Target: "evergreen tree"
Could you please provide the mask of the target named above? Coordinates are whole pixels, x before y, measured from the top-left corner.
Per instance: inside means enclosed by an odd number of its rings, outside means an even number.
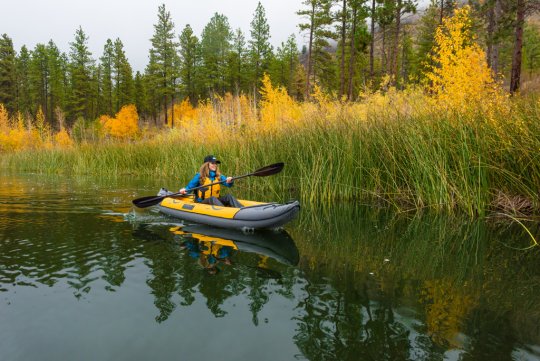
[[[73,121],[79,118],[88,119],[91,117],[92,105],[92,76],[94,75],[92,69],[94,63],[87,45],[88,38],[80,26],[76,31],[75,36],[75,41],[70,44],[69,76],[71,87],[67,107],[69,120]]]
[[[180,35],[179,41],[180,47],[180,59],[179,76],[183,89],[182,94],[190,99],[191,103],[195,105],[197,101],[200,85],[198,84],[199,80],[200,54],[200,46],[198,38],[194,34],[191,26],[187,24]]]
[[[232,91],[232,86],[227,80],[227,65],[231,44],[232,33],[226,16],[216,13],[203,30],[201,41],[201,49],[203,65],[204,81],[204,85],[206,89],[204,96],[209,96],[214,93],[223,94],[228,91]]]
[[[47,45],[47,49],[49,73],[49,90],[50,92],[49,97],[48,114],[46,115],[53,125],[58,126],[57,121],[56,108],[63,109],[65,108],[65,89],[66,77],[65,68],[66,70],[65,58],[56,45],[51,39]]]
[[[42,111],[46,121],[51,121],[47,117],[48,113],[49,87],[49,75],[48,54],[46,46],[42,44],[37,44],[31,54],[29,74],[31,84],[30,88],[34,107],[31,114],[36,115],[39,108]]]
[[[376,11],[376,20],[378,24],[382,39],[380,49],[381,47],[381,71],[382,75],[388,74],[390,67],[390,56],[388,47],[391,39],[389,39],[391,34],[390,29],[392,24],[395,20],[396,8],[396,2],[393,0],[376,0],[379,4]]]
[[[137,71],[134,78],[134,102],[139,114],[140,118],[145,119],[148,114],[148,104],[147,93],[145,84],[144,77],[139,71]]]
[[[113,43],[111,39],[107,39],[104,49],[102,57],[100,58],[101,76],[100,83],[101,81],[101,90],[100,113],[102,112],[107,115],[112,116],[115,112],[113,106],[116,103],[114,99],[113,88],[113,69],[114,47]]]
[[[158,23],[154,25],[154,34],[151,40],[152,43],[151,56],[153,56],[153,68],[152,75],[156,77],[156,90],[162,99],[161,103],[165,119],[165,124],[168,124],[168,118],[167,109],[169,102],[172,106],[174,99],[176,79],[178,76],[174,65],[178,63],[178,55],[177,51],[178,45],[175,41],[174,26],[170,12],[166,11],[164,4],[158,7]]]
[[[299,52],[294,34],[289,36],[286,42],[281,44],[277,49],[275,57],[271,69],[271,76],[272,80],[275,84],[283,86],[286,88],[289,95],[297,97],[297,87],[295,83],[295,78],[298,66],[299,66]]]
[[[159,112],[162,107],[163,98],[160,91],[159,86],[163,84],[161,81],[161,75],[159,72],[159,67],[156,60],[156,57],[153,50],[151,48],[149,58],[149,62],[145,70],[145,75],[143,78],[143,83],[146,90],[146,96],[148,103],[148,111],[154,122],[157,125],[158,116]]]
[[[0,38],[0,103],[4,105],[9,112],[14,112],[16,108],[16,54],[14,50],[12,40],[7,34],[3,34]]]
[[[123,44],[121,40],[117,38],[114,43],[113,69],[114,87],[115,98],[116,102],[115,107],[115,113],[119,111],[122,106],[129,104],[133,102],[133,79],[132,70],[124,51]]]
[[[272,47],[269,42],[270,36],[270,29],[266,17],[264,8],[260,2],[259,2],[255,11],[254,17],[251,23],[251,31],[250,29],[251,38],[249,44],[250,72],[251,76],[250,82],[254,90],[253,94],[256,98],[258,91],[262,84],[262,77],[263,73],[268,71],[269,65],[272,58]]]
[[[432,65],[431,56],[433,47],[435,43],[435,39],[434,38],[436,30],[439,24],[439,15],[440,17],[439,9],[436,3],[432,1],[431,5],[425,10],[424,14],[420,19],[416,27],[417,34],[415,40],[416,53],[411,62],[411,75],[415,78],[419,80],[426,71],[428,67]]]
[[[23,45],[19,54],[16,60],[17,86],[17,103],[16,110],[24,114],[26,113],[30,113],[32,108],[32,100],[30,94],[30,84],[31,84],[29,76],[30,58],[30,53],[27,48],[27,47]]]
[[[327,78],[325,71],[335,71],[328,67],[329,54],[325,50],[329,45],[328,39],[333,37],[330,27],[332,23],[332,19],[330,11],[332,5],[331,0],[304,0],[303,3],[308,9],[298,11],[297,14],[305,18],[307,21],[298,25],[301,31],[309,31],[309,37],[307,53],[306,80],[305,96],[308,100],[311,90],[312,78],[317,80],[319,76]]]
[[[247,72],[248,66],[248,52],[246,45],[245,36],[239,27],[234,34],[232,40],[232,46],[229,58],[229,69],[228,73],[230,81],[236,94],[248,91],[248,76]]]

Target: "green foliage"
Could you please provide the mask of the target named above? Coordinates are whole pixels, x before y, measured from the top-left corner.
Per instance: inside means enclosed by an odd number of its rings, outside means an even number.
[[[16,101],[15,97],[16,91],[16,55],[13,46],[12,39],[5,34],[0,37],[0,102],[6,106],[7,110],[11,112],[15,110],[16,106]]]
[[[535,73],[540,69],[540,32],[538,28],[534,26],[527,25],[524,30],[523,64],[523,66],[531,77]]]
[[[113,95],[113,77],[112,72],[113,66],[114,50],[114,46],[111,39],[107,39],[104,49],[102,57],[100,58],[101,62],[100,66],[101,68],[101,96],[100,113],[111,116],[115,113],[113,107],[114,100]]]
[[[201,46],[202,62],[204,70],[203,80],[204,84],[203,99],[216,93],[221,94],[232,90],[233,84],[230,84],[226,76],[227,72],[228,59],[231,48],[232,32],[227,17],[216,12],[202,31]]]
[[[330,28],[333,21],[331,14],[332,1],[328,0],[306,0],[302,3],[308,8],[296,12],[307,22],[300,23],[299,27],[301,31],[307,31],[309,35],[309,40],[307,57],[308,57],[306,93],[306,98],[311,91],[310,86],[312,77],[317,82],[321,76],[325,81],[327,78],[327,72],[335,72],[335,66],[328,61],[331,57],[327,50],[330,44],[328,40],[336,37]]]
[[[199,93],[201,86],[201,75],[199,70],[200,66],[200,44],[198,38],[193,32],[191,25],[187,24],[180,35],[179,42],[180,49],[179,52],[180,63],[179,72],[179,79],[182,86],[181,96],[188,97],[193,102],[195,102]]]
[[[92,114],[92,75],[94,62],[92,58],[87,44],[88,38],[80,26],[76,31],[74,42],[70,42],[70,57],[68,70],[69,74],[69,79],[71,86],[68,98],[67,108],[68,120],[73,120],[80,117],[90,119],[95,114]]]
[[[299,59],[300,54],[296,42],[296,37],[292,33],[284,44],[282,41],[281,46],[278,47],[270,68],[270,75],[273,83],[280,86],[284,86],[289,94],[294,97],[298,97],[300,92],[296,80],[297,70],[300,64]]]
[[[249,52],[250,72],[251,76],[250,83],[254,89],[259,89],[262,84],[262,77],[264,73],[268,71],[272,57],[272,47],[269,42],[270,36],[270,29],[266,17],[264,8],[260,2],[259,2],[255,11],[250,30],[251,38],[249,42]]]
[[[172,20],[170,12],[165,9],[165,4],[158,7],[158,23],[154,25],[154,34],[151,40],[152,46],[150,51],[151,61],[151,70],[148,74],[152,79],[152,84],[155,88],[156,96],[160,98],[161,105],[165,116],[165,123],[168,123],[167,108],[170,99],[174,98],[176,80],[178,77],[178,70],[176,65],[178,64],[178,44],[175,40],[174,24]]]
[[[23,114],[31,112],[33,102],[31,98],[30,92],[31,82],[29,78],[30,57],[30,53],[26,46],[22,46],[19,55],[16,59],[17,92],[18,96],[17,103],[17,111],[19,111]]]
[[[232,36],[232,45],[228,62],[228,76],[230,80],[230,83],[233,87],[234,92],[237,94],[241,92],[249,92],[248,77],[249,79],[248,70],[249,66],[248,61],[248,51],[246,45],[245,37],[241,29],[237,29]]]
[[[115,112],[116,113],[125,105],[133,103],[133,93],[134,89],[133,80],[132,69],[125,54],[122,41],[118,38],[114,42],[113,72],[115,96],[116,101]]]

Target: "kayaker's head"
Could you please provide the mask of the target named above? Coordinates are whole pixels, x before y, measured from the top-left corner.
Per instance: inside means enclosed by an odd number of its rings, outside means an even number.
[[[209,171],[213,171],[216,172],[217,170],[217,165],[221,163],[215,156],[211,155],[207,155],[204,159],[204,161],[203,168],[207,163]],[[203,175],[203,173],[200,174]]]
[[[222,163],[214,157],[210,155],[210,156],[205,157],[205,161],[201,167],[199,171],[200,177],[201,177],[200,181],[204,184],[205,179],[209,177],[210,176],[210,172],[214,172],[213,176],[219,177],[221,173],[218,169],[218,164]]]
[[[204,159],[203,163],[207,163],[207,162],[215,164],[220,164],[221,162],[213,155],[207,155]]]

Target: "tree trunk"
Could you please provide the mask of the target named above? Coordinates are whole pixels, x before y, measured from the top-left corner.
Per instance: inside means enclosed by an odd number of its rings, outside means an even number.
[[[376,4],[375,0],[372,0],[371,17],[371,33],[370,54],[370,77],[373,78],[374,74],[374,46],[375,38],[374,40],[375,34],[375,8]]]
[[[350,49],[349,70],[348,89],[348,93],[347,100],[353,100],[354,79],[355,61],[356,48],[355,47],[355,38],[357,18],[357,10],[354,6],[352,16],[352,31],[350,43]]]
[[[500,47],[499,45],[499,41],[495,41],[492,45],[491,63],[491,67],[493,74],[494,78],[499,78],[499,51]],[[501,0],[495,0],[494,19],[494,25],[493,32],[495,39],[499,31],[499,23],[501,16],[502,9],[501,8]]]
[[[382,25],[382,41],[381,60],[381,64],[382,72],[384,75],[387,71],[387,59],[385,51],[386,33],[386,25]]]
[[[340,99],[344,94],[345,88],[345,59],[346,27],[346,15],[347,11],[346,4],[346,0],[343,0],[342,15],[341,43],[341,48],[340,81],[340,88],[339,95]],[[352,35],[354,38],[354,33]]]
[[[398,79],[398,67],[399,45],[399,35],[401,30],[400,28],[401,14],[401,10],[402,4],[401,0],[397,0],[396,9],[396,22],[395,33],[394,46],[391,63],[391,76],[393,80],[394,85],[397,85]]]
[[[311,86],[310,82],[312,63],[311,65],[312,57],[312,51],[314,27],[315,7],[315,3],[313,3],[312,7],[311,22],[310,26],[309,43],[308,47],[307,70],[306,84],[305,95],[305,99],[309,101]]]
[[[521,69],[522,57],[523,37],[523,33],[525,14],[525,0],[517,0],[516,22],[514,47],[512,59],[512,64],[510,86],[510,92],[513,94],[519,90],[520,84]]]

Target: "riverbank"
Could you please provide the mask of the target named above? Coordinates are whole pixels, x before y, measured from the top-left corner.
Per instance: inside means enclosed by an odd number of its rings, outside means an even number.
[[[256,193],[270,194],[274,198],[298,197],[305,203],[323,204],[339,200],[356,200],[381,202],[404,211],[425,208],[463,212],[471,215],[484,214],[491,210],[501,210],[508,213],[537,213],[539,204],[538,189],[540,182],[540,125],[538,118],[540,105],[537,97],[508,99],[505,107],[480,107],[463,112],[437,108],[419,93],[396,92],[379,97],[373,96],[365,103],[341,103],[337,101],[323,101],[303,104],[298,118],[275,114],[273,118],[247,124],[227,124],[222,121],[185,123],[179,128],[163,130],[145,139],[126,141],[103,139],[98,141],[84,140],[67,148],[53,147],[2,153],[0,164],[3,169],[49,173],[65,173],[121,176],[131,174],[189,179],[197,169],[206,154],[215,154],[223,161],[222,168],[225,174],[239,175],[278,161],[287,163],[282,175],[247,182],[245,186]]]

